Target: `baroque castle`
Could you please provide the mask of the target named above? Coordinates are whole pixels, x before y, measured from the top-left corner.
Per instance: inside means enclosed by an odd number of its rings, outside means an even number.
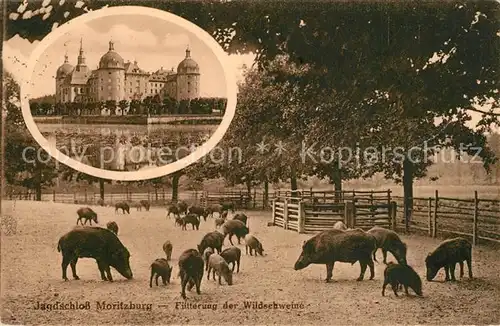
[[[57,69],[56,78],[56,103],[81,102],[104,102],[110,100],[118,102],[122,100],[141,100],[149,96],[158,96],[162,99],[168,96],[178,101],[199,97],[200,79],[199,65],[191,58],[189,47],[187,48],[185,58],[177,65],[177,71],[172,70],[164,70],[163,67],[155,72],[149,73],[139,68],[137,61],[132,62],[124,60],[114,49],[114,43],[110,40],[108,51],[101,58],[97,69],[91,70],[86,63],[82,42],[80,40],[80,48],[76,67],[70,64],[66,54],[64,63]]]

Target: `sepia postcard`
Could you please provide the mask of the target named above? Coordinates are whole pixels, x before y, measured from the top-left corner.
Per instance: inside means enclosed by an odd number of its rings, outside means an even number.
[[[279,1],[167,0],[7,0],[2,2],[2,73],[0,273],[1,284],[0,323],[8,325],[500,325],[500,1],[286,0]]]

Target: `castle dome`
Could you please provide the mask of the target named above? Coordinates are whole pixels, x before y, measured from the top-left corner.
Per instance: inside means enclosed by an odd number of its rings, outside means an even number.
[[[58,68],[56,74],[56,78],[63,78],[68,75],[73,71],[74,67],[70,64],[69,65],[68,57],[69,56],[65,55],[65,60],[63,64]]]
[[[99,62],[99,68],[101,69],[114,68],[124,69],[124,60],[118,53],[114,51],[114,44],[111,40],[109,43],[109,48],[108,52],[104,54],[101,58]]]
[[[186,55],[185,59],[180,62],[177,68],[177,73],[199,73],[199,67],[197,63],[190,57],[190,52],[189,48],[187,49],[186,50]]]

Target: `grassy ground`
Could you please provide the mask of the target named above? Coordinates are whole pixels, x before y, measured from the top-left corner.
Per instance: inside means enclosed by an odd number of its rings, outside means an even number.
[[[130,215],[115,215],[113,208],[95,207],[101,225],[113,219],[120,227],[119,237],[130,250],[134,280],[126,281],[113,269],[114,283],[101,282],[95,261],[91,259],[79,259],[77,270],[81,280],[64,282],[61,278],[61,257],[56,248],[59,237],[75,226],[77,205],[17,201],[14,208],[11,202],[4,202],[3,211],[18,218],[18,226],[16,235],[2,236],[1,248],[2,296],[2,322],[9,324],[238,324],[392,324],[400,323],[421,324],[500,324],[498,309],[500,300],[499,251],[486,247],[476,247],[473,254],[473,268],[475,279],[471,281],[466,278],[455,283],[443,284],[443,272],[438,273],[436,282],[424,282],[424,298],[401,296],[397,299],[390,290],[386,292],[386,297],[381,296],[384,265],[375,263],[376,275],[373,281],[355,282],[359,272],[359,265],[336,263],[332,284],[324,284],[325,266],[313,265],[301,271],[293,271],[293,265],[300,253],[301,242],[311,236],[266,226],[270,213],[248,212],[250,229],[262,242],[267,253],[264,257],[252,257],[244,255],[244,245],[239,246],[243,251],[241,271],[234,276],[234,286],[220,285],[204,278],[199,297],[194,291],[188,294],[187,303],[217,304],[217,309],[177,309],[175,304],[184,302],[180,296],[180,281],[176,276],[178,272],[177,258],[183,250],[195,247],[205,233],[214,230],[213,219],[201,224],[199,231],[182,231],[174,226],[173,220],[165,219],[164,210],[155,207],[149,212],[137,212],[133,208]],[[173,261],[174,269],[172,281],[169,285],[149,288],[149,266],[154,259],[163,256],[162,245],[168,238],[174,245]],[[425,274],[424,259],[426,254],[438,244],[439,240],[415,236],[402,236],[409,246],[408,261],[423,278]],[[90,302],[90,310],[41,311],[33,308],[39,303],[52,303],[57,302]],[[151,310],[98,310],[95,302],[104,300],[109,303],[119,302],[152,304]],[[301,304],[303,308],[287,309],[245,309],[242,303],[247,300],[254,301]],[[224,302],[239,304],[236,308],[224,308]]]

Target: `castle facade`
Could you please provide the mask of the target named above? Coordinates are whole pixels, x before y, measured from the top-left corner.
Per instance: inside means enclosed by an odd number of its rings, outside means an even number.
[[[56,103],[83,102],[88,103],[112,100],[118,102],[122,100],[142,100],[149,96],[158,96],[162,99],[169,97],[178,101],[197,98],[200,92],[200,72],[198,64],[192,59],[188,48],[184,59],[178,64],[177,69],[164,70],[163,67],[152,73],[147,72],[139,68],[137,61],[132,62],[124,60],[114,49],[114,43],[110,40],[108,51],[101,57],[97,69],[91,70],[87,65],[81,40],[79,53],[76,66],[70,65],[67,54],[63,64],[57,69],[55,81],[56,85]]]

